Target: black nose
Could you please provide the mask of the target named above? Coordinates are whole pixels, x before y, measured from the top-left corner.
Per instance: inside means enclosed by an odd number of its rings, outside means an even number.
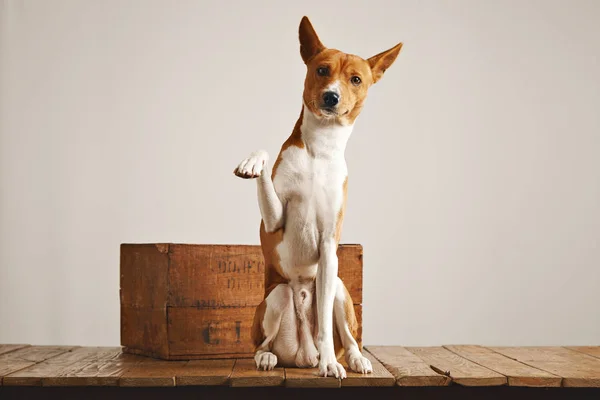
[[[338,94],[334,92],[328,91],[323,94],[323,100],[324,104],[328,107],[333,107],[337,105],[339,101],[339,96]]]

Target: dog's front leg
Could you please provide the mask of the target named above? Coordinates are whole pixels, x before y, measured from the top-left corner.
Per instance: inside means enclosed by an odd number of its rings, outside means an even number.
[[[265,225],[266,232],[273,232],[283,226],[283,204],[276,192],[271,178],[268,163],[269,159],[267,151],[261,150],[251,153],[250,156],[242,161],[234,171],[237,176],[247,179],[254,178],[258,178],[257,183],[258,198],[261,215]]]
[[[334,376],[337,378],[346,378],[346,373],[342,365],[337,362],[334,348],[333,335],[333,307],[337,283],[338,266],[337,249],[337,245],[334,237],[326,237],[320,245],[320,256],[316,280],[318,330],[317,345],[319,353],[319,374],[322,376]]]

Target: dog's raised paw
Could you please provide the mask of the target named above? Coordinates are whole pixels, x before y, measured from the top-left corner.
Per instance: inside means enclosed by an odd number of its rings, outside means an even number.
[[[254,357],[257,365],[257,369],[267,371],[273,370],[277,364],[277,359],[276,355],[270,352],[264,352]]]
[[[254,152],[247,158],[241,161],[238,166],[234,170],[234,174],[239,177],[246,179],[258,178],[261,174],[265,165],[268,160],[268,153],[262,149],[258,151]]]
[[[348,361],[348,365],[351,370],[358,373],[365,374],[373,372],[371,361],[362,355],[360,354],[358,355],[349,357]]]

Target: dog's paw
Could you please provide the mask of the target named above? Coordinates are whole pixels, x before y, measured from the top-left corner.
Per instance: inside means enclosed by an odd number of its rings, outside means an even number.
[[[351,370],[358,373],[365,374],[373,372],[371,361],[365,357],[361,354],[355,354],[357,355],[352,355],[348,357],[348,365]]]
[[[273,353],[269,352],[264,352],[255,356],[255,360],[257,367],[257,369],[267,371],[273,370],[277,364],[277,357]]]
[[[335,361],[330,363],[323,362],[319,362],[319,376],[326,377],[328,376],[337,378],[338,379],[346,379],[346,372],[343,366],[339,362]]]
[[[332,350],[331,352],[324,351],[320,356],[318,367],[319,371],[319,375],[324,377],[331,376],[340,379],[346,378],[346,372],[344,368],[337,360]]]
[[[234,174],[239,177],[246,179],[258,178],[261,174],[265,165],[268,160],[268,153],[262,149],[258,151],[254,152],[247,158],[241,161],[239,165],[234,169]]]

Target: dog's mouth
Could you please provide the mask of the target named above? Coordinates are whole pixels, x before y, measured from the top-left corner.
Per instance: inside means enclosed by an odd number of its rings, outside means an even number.
[[[321,106],[320,109],[323,116],[328,117],[339,117],[347,115],[350,111],[348,110],[342,113],[333,107]]]

